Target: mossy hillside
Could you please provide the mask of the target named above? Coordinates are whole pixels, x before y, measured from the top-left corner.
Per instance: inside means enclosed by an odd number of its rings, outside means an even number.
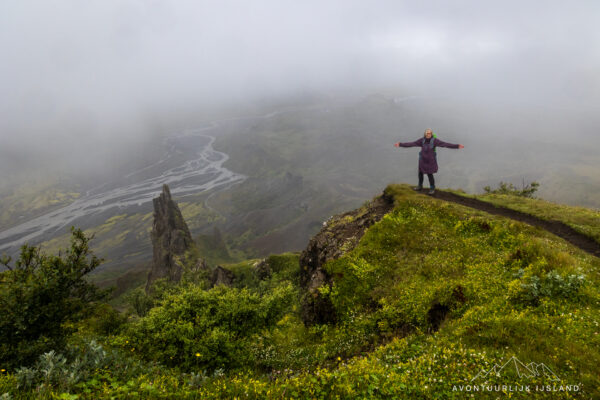
[[[121,334],[106,339],[123,352],[122,365],[140,359],[150,364],[146,371],[124,374],[105,368],[95,376],[95,386],[86,379],[80,386],[90,391],[87,395],[75,386],[67,390],[91,399],[134,395],[143,398],[353,398],[464,398],[470,395],[452,388],[469,384],[478,373],[515,356],[523,362],[545,363],[561,380],[556,384],[581,384],[581,393],[512,393],[512,398],[594,398],[599,396],[598,365],[600,342],[599,260],[538,228],[414,193],[407,185],[392,185],[385,190],[395,197],[395,209],[368,230],[354,250],[324,266],[334,279],[332,287],[321,292],[330,297],[339,315],[339,325],[319,325],[307,328],[301,322],[295,297],[298,286],[294,279],[298,255],[280,256],[282,270],[266,281],[254,280],[251,272],[256,259],[233,266],[240,287],[202,292],[190,285],[173,294],[145,318],[125,325]],[[200,312],[186,304],[223,297],[227,299],[228,314]],[[520,377],[508,374],[488,379],[488,383],[511,385],[548,383],[543,378]],[[218,358],[206,357],[220,338],[232,339],[244,349],[243,357],[227,346]],[[243,315],[253,316],[243,332],[232,325]],[[0,387],[14,388],[14,371],[0,379]],[[477,398],[508,397],[509,393],[476,393]],[[207,325],[215,334],[200,336],[195,328]],[[180,358],[178,364],[168,360],[171,356]],[[186,349],[171,355],[169,349]]]
[[[94,239],[91,245],[93,251],[100,256],[116,249],[121,252],[127,252],[125,248],[128,243],[127,239],[148,239],[152,226],[152,213],[137,213],[132,215],[122,214],[113,216],[105,220],[102,224],[84,231],[86,235],[94,235]],[[49,240],[41,243],[42,248],[49,253],[57,254],[60,249],[65,247],[69,241],[70,235],[66,233]]]
[[[228,263],[234,261],[234,259],[230,253],[228,248],[219,230],[215,228],[211,234],[199,234],[194,238],[199,256],[205,260],[209,264],[214,265],[222,263]]]
[[[9,227],[67,205],[71,203],[81,195],[77,190],[77,185],[65,182],[56,177],[51,177],[39,178],[36,179],[32,178],[26,181],[28,183],[15,186],[12,190],[2,193],[2,201],[0,204],[0,228],[5,229]]]
[[[183,217],[187,224],[190,230],[198,229],[223,219],[220,215],[209,209],[206,206],[202,201],[195,201],[191,202],[179,202],[178,205]]]

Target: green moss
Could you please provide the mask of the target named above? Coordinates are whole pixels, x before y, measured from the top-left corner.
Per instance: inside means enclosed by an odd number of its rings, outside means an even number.
[[[182,215],[188,226],[191,230],[222,220],[222,216],[212,211],[205,206],[203,202],[182,202],[177,204],[181,211]]]
[[[114,236],[107,238],[97,243],[94,247],[98,251],[104,253],[106,250],[114,248],[123,243],[124,243],[126,237],[130,232],[127,230],[120,232]]]

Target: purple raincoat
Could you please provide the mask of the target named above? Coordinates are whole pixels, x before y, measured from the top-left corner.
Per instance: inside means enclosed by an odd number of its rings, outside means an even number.
[[[434,140],[434,147],[443,147],[456,149],[460,148],[458,144],[447,143],[436,138],[429,139],[422,137],[413,142],[399,143],[399,147],[421,147],[421,151],[419,157],[419,171],[425,174],[432,174],[437,172],[438,170],[436,155],[430,144],[430,140]]]

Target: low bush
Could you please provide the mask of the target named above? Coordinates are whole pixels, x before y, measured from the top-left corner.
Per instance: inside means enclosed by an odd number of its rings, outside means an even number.
[[[275,324],[290,307],[296,293],[291,285],[287,283],[274,288],[270,293],[262,296],[246,289],[230,288],[220,286],[207,290],[197,287],[182,288],[179,292],[167,296],[162,300],[161,305],[150,310],[147,316],[131,324],[123,334],[115,339],[115,344],[149,359],[155,360],[169,366],[177,366],[184,370],[215,370],[219,368],[229,369],[251,364],[252,353],[249,349],[255,335]]]
[[[15,384],[15,389],[25,393],[32,391],[40,395],[55,392],[85,392],[86,386],[102,386],[101,381],[107,379],[122,381],[149,371],[150,367],[114,349],[106,349],[94,340],[90,340],[76,345],[70,345],[65,348],[64,352],[58,353],[53,350],[40,355],[34,365],[17,369],[14,374]],[[110,370],[110,375],[105,373]]]
[[[501,181],[496,189],[493,189],[489,186],[484,187],[485,192],[489,194],[506,194],[511,195],[531,198],[538,189],[540,185],[539,183],[534,181],[526,185],[524,181],[520,190],[511,183],[506,183]]]

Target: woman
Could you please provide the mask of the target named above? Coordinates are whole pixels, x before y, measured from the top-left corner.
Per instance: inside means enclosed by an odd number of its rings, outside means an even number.
[[[419,153],[419,170],[418,174],[419,182],[418,186],[413,189],[421,192],[424,176],[424,174],[427,174],[430,185],[430,189],[428,193],[430,195],[435,193],[435,184],[433,174],[437,172],[438,168],[435,147],[442,147],[458,149],[464,148],[463,144],[455,144],[447,143],[433,137],[433,133],[431,129],[426,129],[423,138],[420,138],[413,142],[404,143],[400,142],[394,144],[395,147],[421,147],[421,151]]]

